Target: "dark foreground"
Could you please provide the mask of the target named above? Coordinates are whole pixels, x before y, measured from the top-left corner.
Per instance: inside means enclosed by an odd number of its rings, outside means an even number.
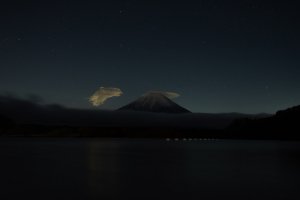
[[[0,143],[0,157],[1,161],[0,170],[0,199],[52,199],[128,199],[132,200],[149,199],[235,199],[239,200],[258,199],[300,199],[299,187],[300,183],[300,142],[278,141],[207,140],[183,141],[122,139],[63,139],[1,138]]]

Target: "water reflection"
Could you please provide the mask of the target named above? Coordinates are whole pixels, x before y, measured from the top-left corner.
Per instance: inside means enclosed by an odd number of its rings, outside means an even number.
[[[240,200],[261,199],[300,199],[298,188],[300,184],[300,151],[299,142],[250,141],[196,140],[116,140],[44,140],[0,140],[0,157],[1,161],[0,170],[0,199],[21,199],[25,197],[32,200],[39,199],[47,200],[58,199],[124,199],[137,200],[170,199],[220,199],[227,198]]]
[[[87,161],[88,177],[89,195],[91,199],[99,199],[99,197],[106,199],[118,199],[120,188],[120,168],[119,147],[119,143],[113,140],[109,141],[106,140],[105,142],[101,141],[92,141],[88,143],[87,148]]]
[[[124,197],[133,199],[137,199],[141,198],[146,199],[152,199],[158,195],[167,197],[180,191],[181,181],[182,174],[186,174],[187,166],[185,152],[184,150],[173,145],[166,145],[165,140],[157,141],[156,140],[153,146],[153,141],[142,141],[135,140],[131,141],[111,141],[109,144],[100,142],[92,142],[88,145],[89,153],[89,185],[91,186],[92,196],[96,198],[102,196],[100,197],[120,198]]]
[[[89,154],[89,183],[91,192],[90,196],[95,199],[102,197],[114,199],[197,199],[220,199],[226,197],[234,199],[244,199],[265,198],[280,199],[282,193],[285,195],[289,194],[297,195],[297,186],[300,182],[300,172],[292,165],[287,164],[287,160],[290,154],[282,155],[283,149],[289,148],[282,143],[270,142],[259,142],[255,143],[251,142],[221,141],[198,141],[184,140],[180,141],[160,140],[113,140],[104,142],[92,142],[88,144]],[[300,152],[298,148],[292,150]],[[299,162],[296,166],[300,167]]]

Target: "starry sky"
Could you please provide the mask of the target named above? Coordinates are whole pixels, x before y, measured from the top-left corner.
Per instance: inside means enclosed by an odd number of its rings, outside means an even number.
[[[211,113],[230,112],[258,113],[263,112],[273,113],[277,110],[300,104],[300,41],[299,6],[297,1],[243,0],[152,1],[128,0],[119,1],[113,0],[84,1],[64,0],[56,1],[13,0],[0,2],[0,93],[9,93],[26,98],[30,98],[37,95],[47,103],[56,103],[69,107],[95,109],[113,109],[123,106],[149,90],[171,91],[182,95],[174,101],[194,112],[207,112]],[[88,97],[100,86],[121,88],[123,96],[112,98],[99,108],[93,108],[88,101]]]

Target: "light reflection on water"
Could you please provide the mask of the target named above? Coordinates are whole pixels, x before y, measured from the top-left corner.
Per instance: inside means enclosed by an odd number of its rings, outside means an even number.
[[[0,143],[0,157],[2,161],[0,167],[0,196],[12,199],[19,199],[25,196],[30,199],[218,199],[222,198],[241,199],[299,199],[298,186],[300,182],[300,142],[251,141],[209,140],[136,140],[114,139],[109,140],[73,139],[56,140],[52,139],[2,139]]]

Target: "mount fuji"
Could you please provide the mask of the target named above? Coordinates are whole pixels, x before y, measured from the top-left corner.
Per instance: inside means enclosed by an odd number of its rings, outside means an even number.
[[[191,113],[190,111],[184,108],[172,101],[172,100],[162,93],[158,92],[148,92],[134,101],[118,109],[118,110],[123,111],[121,110],[134,111],[152,112],[155,113]]]

